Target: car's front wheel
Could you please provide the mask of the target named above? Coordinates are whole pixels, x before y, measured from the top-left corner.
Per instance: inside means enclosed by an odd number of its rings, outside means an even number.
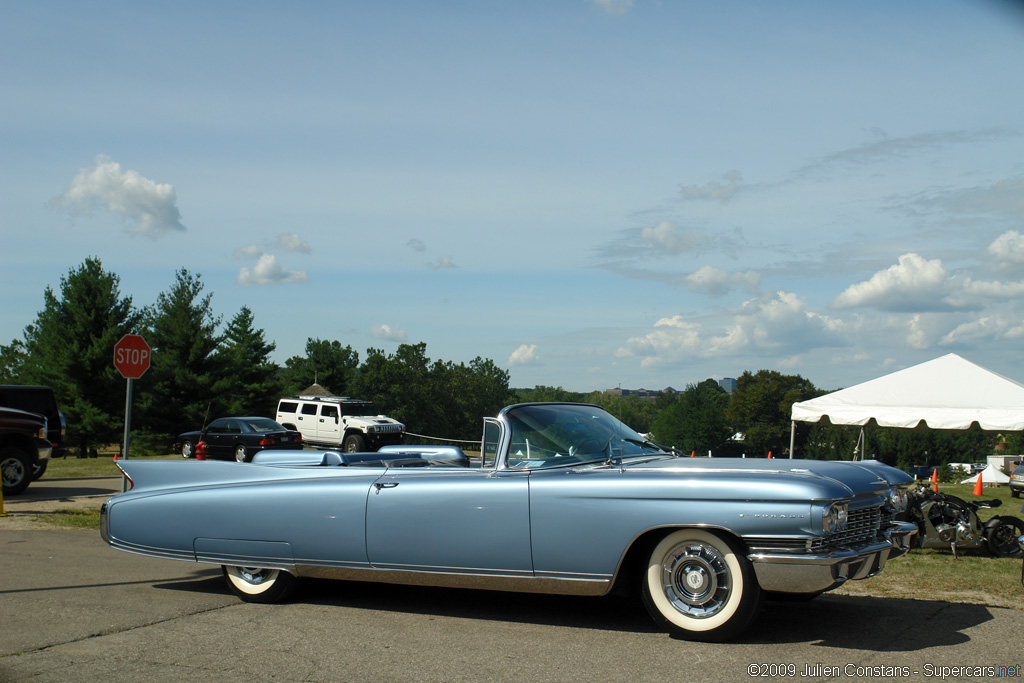
[[[247,454],[246,449],[244,445],[240,444],[236,446],[234,453],[235,459],[238,462],[247,462]]]
[[[350,434],[345,439],[343,445],[343,450],[348,453],[364,452],[365,448],[365,440],[363,436],[359,434]]]
[[[15,446],[8,446],[0,449],[0,479],[2,479],[2,491],[4,495],[12,496],[22,493],[28,486],[31,481],[32,460],[27,452]]]
[[[222,566],[222,572],[231,591],[242,600],[246,602],[269,604],[281,601],[290,596],[298,588],[299,581],[296,577],[282,570],[231,566]]]
[[[642,582],[643,601],[653,619],[674,637],[692,640],[719,642],[735,637],[749,625],[760,609],[762,594],[751,565],[735,543],[714,533],[695,529],[683,529],[668,534],[655,546],[648,559]]]

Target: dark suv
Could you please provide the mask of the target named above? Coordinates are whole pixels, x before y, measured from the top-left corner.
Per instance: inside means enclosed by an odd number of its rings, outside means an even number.
[[[1024,489],[1024,464],[1017,466],[1011,473],[1009,485],[1011,496],[1015,498],[1019,497]]]
[[[54,457],[60,457],[63,453],[62,445],[66,429],[65,415],[59,410],[52,389],[47,386],[15,385],[0,385],[0,407],[10,408],[40,415],[46,420],[46,436]],[[50,456],[39,459],[32,471],[32,480],[38,479],[45,472]]]
[[[39,464],[48,462],[52,449],[51,443],[47,438],[47,420],[42,415],[14,409],[0,407],[0,478],[3,496],[9,496],[21,494],[33,479],[32,472]]]

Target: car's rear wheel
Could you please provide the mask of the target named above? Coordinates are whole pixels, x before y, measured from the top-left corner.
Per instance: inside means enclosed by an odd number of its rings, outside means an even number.
[[[244,445],[240,444],[236,446],[234,453],[235,459],[238,462],[247,462],[247,454],[246,449]]]
[[[1001,521],[985,529],[986,544],[990,552],[997,557],[1021,557],[1022,550],[1017,541],[1018,537],[1024,534],[1024,522],[1015,517],[1003,515],[997,518]]]
[[[190,440],[186,440],[182,442],[181,450],[181,454],[183,458],[192,458],[194,454],[193,451],[193,445]]]
[[[654,548],[649,556],[641,584],[644,603],[653,619],[674,637],[692,640],[719,642],[736,636],[750,624],[759,610],[763,595],[750,563],[733,542],[714,533],[695,529],[683,529],[668,534]]]
[[[248,602],[268,604],[282,601],[291,595],[297,588],[299,582],[297,578],[287,572],[277,569],[272,569],[230,566],[222,566],[222,572],[231,591],[242,600]]]
[[[2,480],[2,491],[4,495],[12,496],[22,493],[28,486],[31,481],[32,459],[26,451],[14,446],[7,446],[0,450],[0,480]]]

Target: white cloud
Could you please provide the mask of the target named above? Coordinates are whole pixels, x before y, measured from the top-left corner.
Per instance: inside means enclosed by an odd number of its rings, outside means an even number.
[[[310,245],[306,242],[296,233],[286,233],[278,235],[276,239],[276,246],[289,251],[295,251],[305,253],[312,253]]]
[[[988,247],[988,253],[992,256],[996,267],[1005,270],[1016,270],[1024,267],[1024,235],[1014,229],[1004,233],[994,240]]]
[[[404,342],[408,339],[402,327],[397,325],[393,327],[387,324],[379,324],[370,329],[370,334],[373,338],[389,341],[400,342]]]
[[[680,192],[682,196],[688,199],[716,201],[724,204],[731,200],[739,190],[742,177],[740,171],[732,170],[723,176],[723,181],[711,181],[700,187],[693,185],[681,187]]]
[[[414,238],[408,241],[406,245],[408,247],[414,251],[418,252],[422,252],[426,251],[426,244],[422,241],[418,239]]]
[[[304,270],[292,271],[286,269],[281,265],[276,256],[268,254],[262,254],[257,263],[252,269],[241,267],[236,282],[242,286],[261,285],[270,285],[290,283],[299,283],[309,281],[308,277]]]
[[[537,365],[541,362],[537,352],[537,344],[529,345],[523,344],[514,351],[510,356],[508,360],[508,365]]]
[[[760,275],[753,271],[749,271],[741,273],[731,272],[705,265],[693,273],[683,277],[680,281],[689,291],[705,293],[714,296],[720,296],[739,288],[752,292],[756,291],[760,284]]]
[[[263,255],[263,250],[253,244],[249,246],[243,247],[236,249],[233,255],[237,259],[256,259]]]
[[[670,222],[664,221],[652,228],[648,227],[641,230],[642,239],[660,249],[676,255],[688,252],[698,252],[703,250],[708,242],[708,238],[704,234],[693,231],[683,231]]]
[[[955,307],[949,302],[949,296],[957,289],[955,284],[939,259],[927,260],[914,252],[899,256],[898,263],[885,270],[875,273],[870,280],[851,285],[833,301],[833,306],[840,309],[867,307],[883,311],[902,312],[918,312],[951,310]]]
[[[173,231],[181,232],[186,230],[177,207],[176,192],[171,184],[158,184],[131,170],[122,171],[120,165],[104,155],[97,155],[94,168],[81,168],[64,193],[51,202],[54,206],[67,208],[75,214],[89,215],[95,205],[101,205],[124,220],[127,232],[134,234],[143,234],[155,239]]]
[[[733,315],[730,321],[716,330],[707,329],[678,315],[657,320],[652,331],[644,335],[631,338],[615,352],[618,357],[641,357],[641,367],[647,367],[684,362],[696,357],[704,358],[723,357],[747,352],[794,353],[817,347],[843,345],[847,328],[842,321],[807,310],[805,302],[793,293],[779,291],[768,293],[746,302]]]

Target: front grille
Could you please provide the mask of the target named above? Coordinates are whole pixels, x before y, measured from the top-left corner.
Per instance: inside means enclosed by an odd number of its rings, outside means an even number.
[[[373,430],[379,433],[387,433],[402,432],[402,426],[400,425],[376,425]]]
[[[816,552],[835,549],[839,547],[852,546],[873,541],[876,539],[881,523],[881,510],[877,507],[849,510],[847,525],[845,529],[827,537],[815,539],[810,543],[810,549]]]

